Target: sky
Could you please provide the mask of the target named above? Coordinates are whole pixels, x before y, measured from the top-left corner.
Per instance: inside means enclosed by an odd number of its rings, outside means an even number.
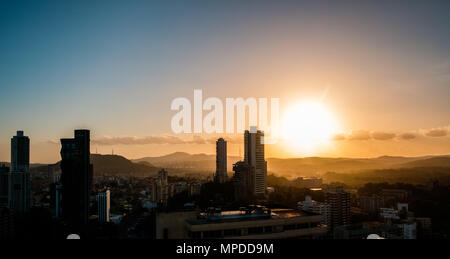
[[[10,139],[19,129],[31,138],[31,162],[49,163],[59,161],[59,138],[72,137],[74,128],[87,128],[92,131],[92,152],[121,154],[129,158],[162,155],[177,151],[187,151],[191,153],[215,153],[213,136],[175,136],[171,129],[171,119],[175,112],[170,109],[171,101],[179,96],[193,100],[194,89],[202,89],[204,97],[231,98],[280,98],[281,113],[300,100],[321,99],[340,126],[331,142],[306,153],[281,144],[268,147],[266,156],[286,157],[306,155],[364,157],[387,155],[415,156],[433,154],[450,154],[450,2],[445,1],[165,1],[4,1],[0,5],[0,161],[10,161]],[[238,155],[242,145],[237,141],[230,141],[229,155]]]

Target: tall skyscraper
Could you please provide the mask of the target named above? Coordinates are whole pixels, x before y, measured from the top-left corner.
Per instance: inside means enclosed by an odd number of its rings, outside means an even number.
[[[7,207],[8,203],[9,183],[9,174],[10,168],[5,166],[6,165],[2,165],[1,167],[0,165],[0,207]]]
[[[254,167],[255,172],[254,179],[254,188],[253,193],[256,195],[264,195],[267,187],[267,162],[265,161],[264,138],[264,133],[259,130],[255,126],[251,126],[250,131],[246,130],[244,139],[245,149],[244,160],[249,166]]]
[[[350,224],[350,193],[346,192],[343,187],[332,187],[325,191],[325,197],[326,203],[330,205],[330,210],[331,218],[329,227],[332,231],[336,227]]]
[[[225,182],[228,178],[227,173],[227,143],[223,138],[219,138],[216,142],[216,168],[215,181],[221,183]]]
[[[9,175],[9,189],[8,200],[9,208],[17,212],[28,212],[31,206],[30,168],[29,164],[30,156],[30,141],[28,137],[24,135],[24,131],[17,131],[17,135],[11,139],[11,169]]]
[[[73,226],[76,226],[88,223],[89,213],[89,204],[90,190],[93,173],[93,167],[90,161],[90,130],[75,130],[75,138],[71,139],[61,139],[61,143],[62,147],[61,152],[61,169],[62,173],[61,177],[62,187],[62,216],[65,221]]]
[[[106,190],[97,194],[98,210],[98,218],[99,222],[109,222],[110,220],[110,191],[111,190],[107,189]]]

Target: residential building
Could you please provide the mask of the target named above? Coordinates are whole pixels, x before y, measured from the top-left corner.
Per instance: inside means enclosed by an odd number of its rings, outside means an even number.
[[[254,182],[252,191],[254,195],[265,195],[267,186],[267,163],[265,160],[264,137],[264,132],[257,130],[257,127],[251,126],[249,131],[246,129],[244,136],[244,145],[245,149],[244,160],[250,167],[254,167],[254,178],[252,179]]]
[[[223,138],[219,138],[216,142],[216,166],[215,181],[219,183],[222,183],[226,181],[228,177],[227,174],[227,143]]]

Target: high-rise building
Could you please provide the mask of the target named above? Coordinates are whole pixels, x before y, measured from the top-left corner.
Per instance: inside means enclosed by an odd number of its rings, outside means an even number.
[[[257,127],[251,125],[250,131],[246,130],[244,137],[245,151],[244,160],[249,166],[254,167],[255,172],[254,177],[254,182],[253,186],[254,188],[253,193],[256,195],[264,195],[266,191],[267,185],[267,162],[265,161],[264,138],[264,132],[257,130]]]
[[[246,162],[240,161],[233,165],[233,169],[234,173],[233,179],[232,179],[234,187],[234,195],[237,200],[246,199],[253,195],[254,186],[254,180],[255,168],[250,166]]]
[[[29,164],[30,152],[30,141],[28,137],[24,135],[24,131],[17,131],[17,135],[11,139],[11,169],[9,175],[9,189],[8,200],[9,208],[17,212],[28,212],[31,206],[30,168]]]
[[[216,142],[216,168],[215,181],[221,183],[225,182],[228,178],[227,173],[227,143],[223,138],[219,138]]]
[[[98,218],[99,222],[109,222],[110,220],[110,191],[111,190],[107,189],[106,190],[97,194],[98,210]]]
[[[3,166],[0,166],[0,207],[7,207],[8,203],[9,183],[9,167],[4,166],[6,165],[1,165]]]
[[[165,169],[161,169],[158,173],[158,181],[163,185],[168,185],[168,173]]]
[[[162,169],[158,172],[158,175],[156,179],[152,182],[152,194],[151,196],[152,202],[163,204],[166,204],[169,197],[168,173],[166,170]]]
[[[346,192],[343,187],[334,187],[328,189],[325,193],[325,197],[326,203],[330,205],[331,218],[330,223],[330,228],[332,231],[335,227],[350,224],[350,193]]]
[[[75,137],[71,139],[61,139],[61,143],[62,147],[61,152],[61,169],[62,173],[61,177],[62,187],[62,196],[63,200],[62,205],[62,216],[65,221],[73,226],[76,226],[88,223],[89,213],[89,206],[90,190],[93,174],[93,167],[90,161],[90,130],[75,130]]]

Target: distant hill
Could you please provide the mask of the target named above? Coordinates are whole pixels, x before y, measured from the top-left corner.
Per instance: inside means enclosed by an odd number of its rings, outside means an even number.
[[[204,171],[214,171],[216,167],[216,155],[200,154],[191,154],[183,152],[176,152],[165,156],[153,157],[146,157],[134,160],[132,162],[139,163],[146,162],[158,167],[170,168],[195,170]],[[232,172],[232,164],[236,163],[239,159],[239,157],[228,156],[228,170]]]
[[[30,169],[37,168],[43,166],[44,166],[47,164],[33,163],[31,164],[30,165]],[[5,166],[10,167],[10,162],[0,162],[0,166],[4,165]]]
[[[325,158],[321,157],[289,158],[285,159],[277,158],[268,158],[268,171],[277,175],[291,177],[321,175],[330,172],[343,174],[356,173],[372,170],[382,170],[407,168],[450,168],[450,156],[431,156],[413,157],[383,156],[375,158]],[[156,174],[160,168],[165,168],[169,169],[171,173],[183,175],[192,175],[197,173],[209,175],[215,171],[216,164],[215,155],[205,154],[191,154],[183,152],[177,152],[168,155],[156,157],[147,157],[130,161],[123,156],[113,155],[109,155],[91,154],[91,160],[94,166],[94,171],[96,175],[119,175],[150,176]],[[32,164],[32,172],[47,172],[47,165],[37,164]],[[228,156],[228,171],[231,172],[233,164],[241,159],[235,156]]]
[[[430,158],[413,161],[397,165],[396,167],[403,168],[409,168],[430,167],[450,167],[450,156],[441,156],[439,157],[432,157]]]
[[[430,156],[412,157],[390,156],[383,156],[375,158],[331,158],[317,157],[295,158],[288,158],[284,159],[278,158],[268,158],[268,171],[272,172],[276,174],[295,177],[300,175],[305,176],[319,175],[328,172],[346,173],[361,172],[361,171],[382,169],[419,167],[423,166],[428,167],[450,167],[447,159],[450,160],[450,156]],[[147,162],[159,167],[205,171],[215,171],[215,155],[199,154],[191,154],[183,152],[177,152],[168,155],[157,157],[149,157],[133,160],[135,162]],[[239,157],[228,157],[228,171],[232,171],[232,164],[240,160]]]
[[[95,175],[125,175],[142,176],[152,174],[156,174],[159,169],[151,164],[147,162],[143,163],[135,163],[129,160],[122,156],[116,155],[109,155],[91,154],[91,161],[94,167]]]
[[[94,168],[94,175],[111,175],[134,176],[150,176],[155,175],[158,171],[160,169],[147,162],[135,163],[129,160],[122,156],[116,155],[111,155],[91,154],[91,162]],[[48,170],[48,165],[40,165],[40,166],[31,168],[31,171],[34,172],[46,173]],[[60,163],[59,161],[58,163],[54,164],[55,167],[59,167]]]

